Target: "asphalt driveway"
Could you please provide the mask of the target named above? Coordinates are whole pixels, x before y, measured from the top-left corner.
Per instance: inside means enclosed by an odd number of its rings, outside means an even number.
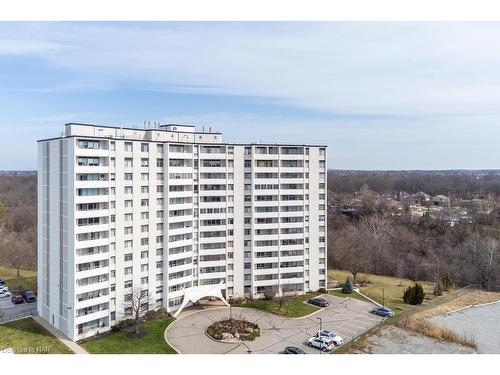
[[[165,339],[178,353],[203,354],[225,354],[260,353],[276,354],[282,352],[286,346],[298,346],[308,353],[320,353],[317,349],[307,347],[306,340],[319,330],[319,317],[322,321],[322,328],[334,331],[343,338],[345,342],[377,324],[384,319],[369,312],[373,307],[371,303],[349,298],[345,299],[329,295],[324,295],[330,302],[330,306],[303,318],[288,318],[267,312],[248,308],[232,308],[233,317],[242,317],[258,324],[261,330],[261,336],[252,341],[241,343],[225,343],[217,342],[208,337],[205,332],[208,326],[217,321],[229,318],[229,307],[198,311],[177,320],[169,326],[165,332]]]

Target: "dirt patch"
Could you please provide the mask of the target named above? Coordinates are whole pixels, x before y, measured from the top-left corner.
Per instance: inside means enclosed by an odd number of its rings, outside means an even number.
[[[456,310],[477,305],[498,301],[500,300],[500,292],[474,291],[468,291],[467,293],[460,296],[447,302],[432,308],[420,311],[412,315],[413,319],[421,320],[429,318],[433,316],[446,314]]]
[[[496,301],[500,300],[500,293],[495,292],[479,291],[468,291],[461,295],[437,306],[419,311],[402,318],[394,324],[398,327],[410,331],[415,332],[434,339],[450,342],[477,349],[476,343],[473,337],[467,336],[457,333],[451,329],[430,322],[428,319],[434,316],[443,315],[461,309],[472,306]]]
[[[378,332],[362,341],[364,345],[354,348],[349,352],[355,354],[458,354],[475,353],[474,349],[456,344],[437,340],[418,334],[401,329],[394,326],[386,326],[376,331]]]

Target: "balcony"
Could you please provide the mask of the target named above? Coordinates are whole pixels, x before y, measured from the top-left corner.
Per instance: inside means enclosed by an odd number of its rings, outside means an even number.
[[[101,310],[93,313],[77,317],[75,317],[75,324],[79,324],[83,323],[97,319],[104,318],[109,316],[109,309],[104,309],[106,310]]]

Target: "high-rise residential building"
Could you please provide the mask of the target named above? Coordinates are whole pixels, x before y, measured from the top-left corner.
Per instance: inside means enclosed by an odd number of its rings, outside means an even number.
[[[133,313],[132,304],[139,295],[143,310],[163,307],[172,313],[180,307],[186,289],[218,284],[226,298],[239,297],[258,298],[270,293],[300,293],[326,287],[326,173],[326,146],[265,143],[242,144],[224,143],[220,132],[197,132],[194,127],[185,125],[159,125],[152,128],[140,129],[69,123],[60,137],[38,141],[38,309],[40,316],[75,341],[109,330],[111,326]]]

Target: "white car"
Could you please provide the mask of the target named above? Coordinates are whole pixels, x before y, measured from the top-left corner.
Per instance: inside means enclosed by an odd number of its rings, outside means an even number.
[[[8,292],[9,290],[7,285],[0,285],[0,292]]]
[[[11,296],[11,293],[7,290],[5,291],[0,291],[0,298],[6,298]]]
[[[308,346],[317,348],[324,351],[329,351],[333,349],[335,345],[331,339],[316,337],[316,336],[308,339],[307,344]]]
[[[318,337],[324,338],[333,341],[333,342],[335,346],[339,346],[343,344],[343,338],[338,335],[335,332],[327,330],[320,330],[322,331],[318,331],[317,336]]]

